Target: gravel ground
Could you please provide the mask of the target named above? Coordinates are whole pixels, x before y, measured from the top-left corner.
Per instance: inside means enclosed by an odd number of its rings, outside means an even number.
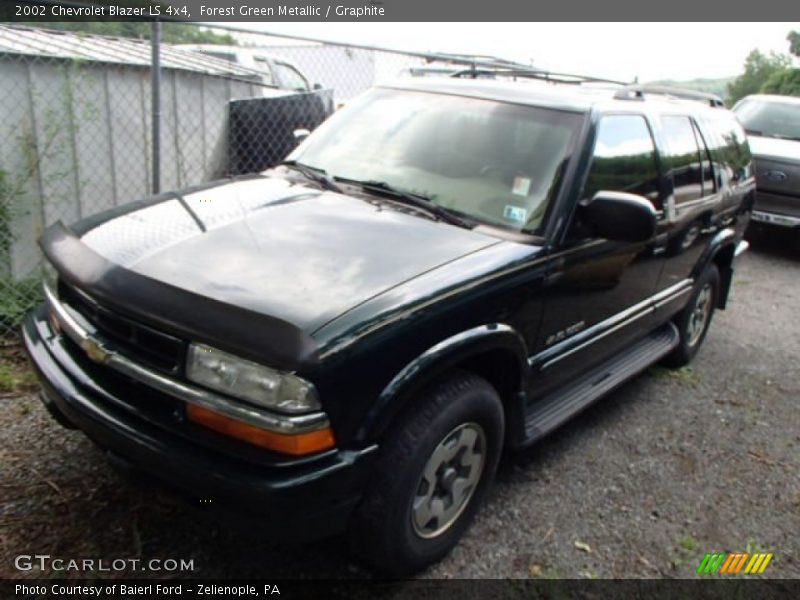
[[[691,577],[705,552],[762,550],[776,553],[766,576],[800,578],[800,410],[800,317],[800,237],[768,231],[753,238],[754,248],[741,258],[736,275],[733,306],[717,314],[703,349],[690,369],[671,371],[656,367],[641,375],[527,452],[505,458],[491,498],[464,539],[449,557],[420,575],[426,578],[514,577]],[[246,536],[174,502],[167,494],[141,489],[121,479],[105,462],[102,453],[78,432],[64,430],[49,418],[34,396],[0,398],[0,577],[20,576],[11,565],[17,554],[48,554],[62,557],[193,558],[197,577],[360,577],[369,575],[348,562],[340,539],[302,546],[277,545],[255,535]],[[25,576],[43,576],[34,570]]]

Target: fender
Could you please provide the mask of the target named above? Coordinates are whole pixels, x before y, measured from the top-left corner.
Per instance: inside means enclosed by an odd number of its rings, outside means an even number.
[[[493,323],[475,327],[449,337],[426,350],[400,370],[382,391],[378,399],[365,418],[356,436],[361,441],[381,434],[405,405],[405,401],[445,370],[486,352],[499,350],[507,352],[518,368],[519,378],[510,384],[516,398],[524,389],[528,370],[527,357],[528,353],[527,346],[521,334],[509,324]],[[522,408],[506,406],[513,410]]]
[[[717,308],[724,309],[727,304],[727,300],[732,280],[732,265],[736,252],[738,234],[734,229],[729,227],[721,230],[713,237],[694,267],[691,277],[696,280],[702,272],[712,261],[717,263],[720,273],[720,292],[717,302]]]

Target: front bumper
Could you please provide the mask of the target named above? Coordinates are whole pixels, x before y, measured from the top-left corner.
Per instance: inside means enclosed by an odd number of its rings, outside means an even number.
[[[789,228],[800,227],[800,217],[786,215],[754,210],[752,213],[752,221],[765,224],[776,225]]]
[[[376,447],[354,450],[338,450],[304,460],[276,461],[242,458],[216,450],[213,445],[196,443],[186,436],[171,432],[146,417],[144,413],[125,409],[132,405],[126,394],[137,395],[148,390],[131,382],[130,386],[113,385],[95,373],[89,363],[81,364],[67,338],[51,332],[45,309],[41,306],[23,325],[24,344],[42,386],[42,399],[47,408],[60,422],[80,429],[108,452],[116,465],[124,465],[127,470],[148,475],[199,506],[206,505],[253,517],[253,526],[275,537],[297,540],[315,539],[343,531],[353,509],[358,502],[374,460]],[[220,447],[231,443],[219,437]],[[216,439],[213,434],[207,434],[205,441]]]
[[[800,198],[796,195],[779,194],[758,190],[756,194],[756,199],[752,215],[752,220],[759,223],[774,225],[791,228],[800,226]]]

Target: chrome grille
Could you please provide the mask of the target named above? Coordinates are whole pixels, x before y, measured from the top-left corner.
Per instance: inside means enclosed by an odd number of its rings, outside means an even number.
[[[59,287],[59,295],[62,301],[82,316],[106,338],[115,343],[123,353],[136,360],[153,367],[172,373],[178,372],[183,364],[186,347],[185,341],[118,314],[104,307],[80,291],[62,283]]]

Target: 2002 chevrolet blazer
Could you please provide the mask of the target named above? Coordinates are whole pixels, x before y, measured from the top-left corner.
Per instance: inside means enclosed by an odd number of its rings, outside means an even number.
[[[259,516],[259,523],[296,538],[348,531],[355,553],[386,574],[410,573],[443,556],[463,534],[492,481],[502,448],[527,446],[627,379],[660,359],[679,366],[691,360],[702,343],[715,308],[724,308],[753,199],[754,181],[745,133],[730,112],[703,97],[688,99],[641,88],[454,78],[409,81],[373,89],[327,120],[275,170],[149,198],[70,225],[52,225],[40,241],[52,271],[45,284],[46,302],[24,324],[24,339],[43,388],[42,400],[59,423],[83,430],[120,465],[155,476],[191,494]]]

